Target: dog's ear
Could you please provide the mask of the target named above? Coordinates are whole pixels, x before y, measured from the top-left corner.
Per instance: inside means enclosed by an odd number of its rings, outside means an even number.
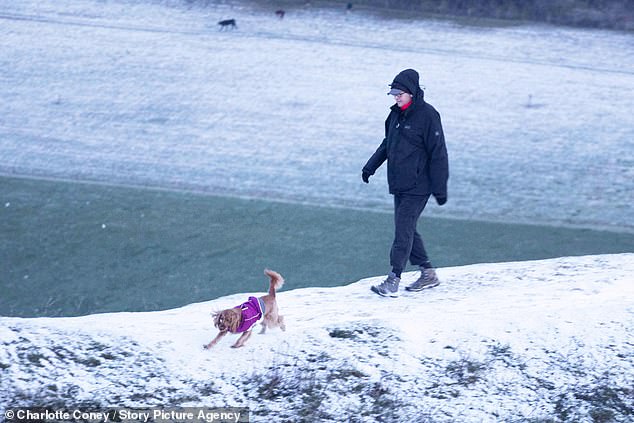
[[[237,308],[232,308],[234,309],[226,310],[225,316],[225,322],[228,328],[234,333],[237,329],[241,322],[242,315],[241,310]]]

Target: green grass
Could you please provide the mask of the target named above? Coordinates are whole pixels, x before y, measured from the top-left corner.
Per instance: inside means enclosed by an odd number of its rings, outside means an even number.
[[[266,291],[267,281],[262,269],[269,267],[282,273],[287,281],[284,290],[310,286],[335,286],[389,272],[388,257],[392,236],[392,214],[310,206],[167,191],[66,182],[0,177],[0,316],[69,316],[102,312],[159,310],[212,299],[232,293]],[[434,264],[438,267],[484,262],[511,261],[575,255],[634,251],[634,235],[590,230],[438,219],[422,217],[419,227]]]

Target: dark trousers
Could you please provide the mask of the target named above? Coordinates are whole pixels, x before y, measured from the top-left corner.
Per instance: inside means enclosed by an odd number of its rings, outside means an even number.
[[[395,232],[394,239],[390,254],[390,263],[392,267],[392,271],[398,275],[405,269],[408,259],[412,265],[427,267],[431,267],[421,236],[417,231],[417,222],[425,207],[430,195],[410,195],[396,194],[394,197],[394,214]]]

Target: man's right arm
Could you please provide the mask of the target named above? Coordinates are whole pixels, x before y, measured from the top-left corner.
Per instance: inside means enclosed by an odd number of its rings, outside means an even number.
[[[385,138],[381,144],[370,158],[362,170],[362,178],[364,182],[369,183],[369,176],[373,175],[380,166],[384,163],[387,158],[387,138]]]

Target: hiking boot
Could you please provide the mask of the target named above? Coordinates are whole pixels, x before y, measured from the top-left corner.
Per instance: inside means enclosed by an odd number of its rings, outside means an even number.
[[[394,273],[390,273],[386,279],[380,284],[376,286],[372,286],[371,289],[374,292],[382,296],[387,297],[397,297],[400,280]]]
[[[405,288],[408,291],[420,291],[424,289],[431,288],[438,286],[440,283],[435,271],[433,268],[422,268],[420,277],[417,280]]]

